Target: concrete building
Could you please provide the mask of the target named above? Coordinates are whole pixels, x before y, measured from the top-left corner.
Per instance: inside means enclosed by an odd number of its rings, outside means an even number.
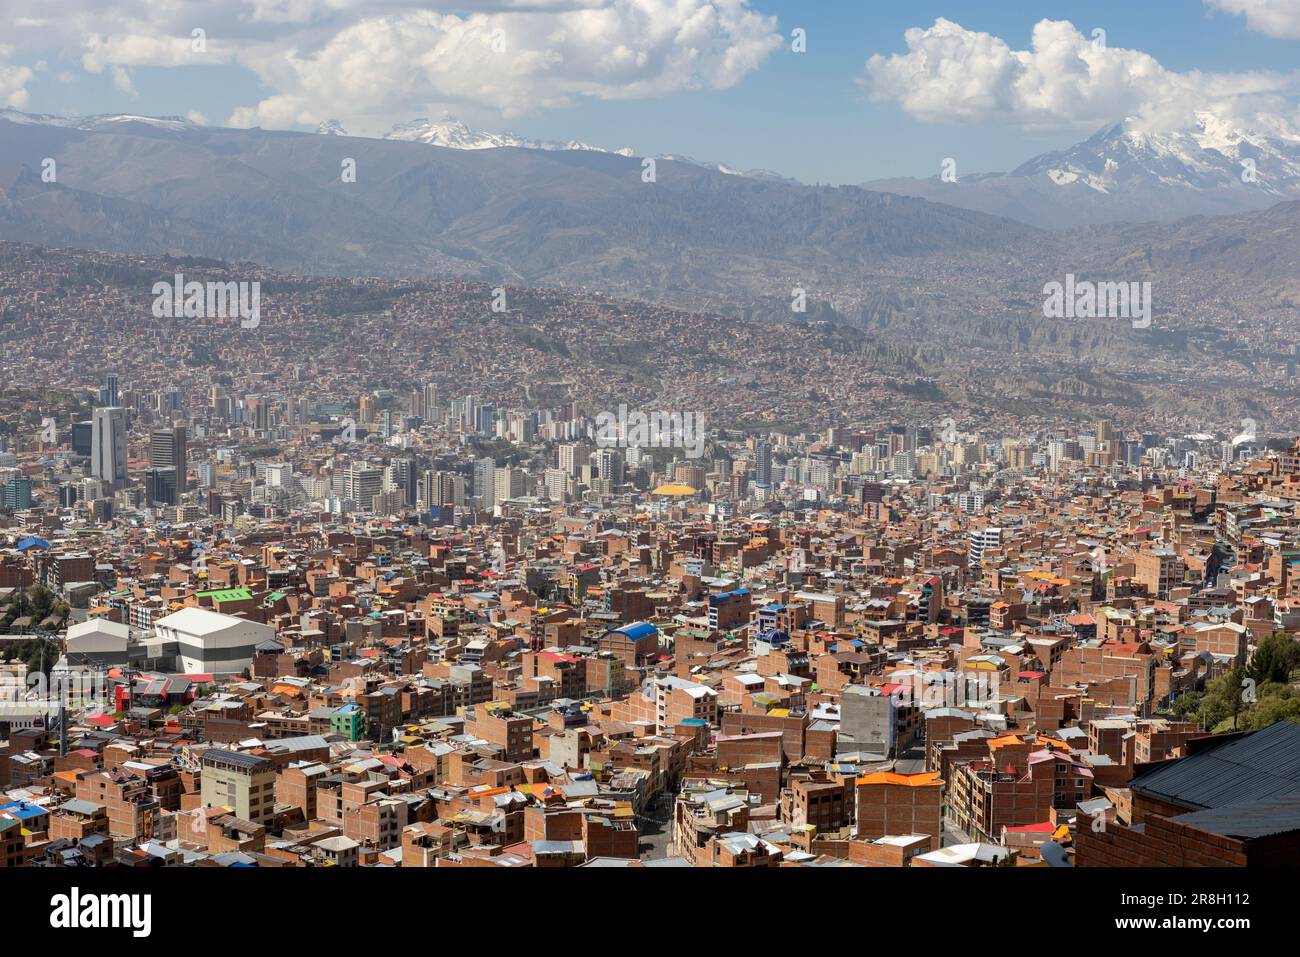
[[[115,488],[122,488],[126,485],[128,452],[127,446],[128,432],[126,410],[118,407],[106,407],[94,409],[92,421],[91,475]]]
[[[275,802],[276,768],[270,759],[244,753],[214,748],[204,752],[202,759],[201,798],[203,807],[227,807],[238,818],[258,824],[265,824],[272,818]]]
[[[96,618],[69,626],[66,638],[66,654],[69,665],[75,668],[86,664],[119,667],[127,664],[131,630],[129,626],[105,619]]]
[[[256,644],[274,638],[274,628],[256,622],[195,607],[187,607],[154,622],[155,635],[164,642],[177,642],[177,668],[184,673],[237,674],[252,666]]]
[[[154,429],[150,437],[149,463],[152,468],[159,469],[171,468],[176,470],[182,481],[185,472],[187,451],[187,429],[183,426],[175,426],[170,428]]]
[[[528,473],[522,469],[513,467],[504,467],[495,469],[494,478],[494,503],[499,504],[508,500],[524,496],[528,491]]]
[[[841,725],[839,739],[840,750],[853,750],[888,756],[897,756],[915,741],[921,725],[920,708],[899,699],[896,695],[881,693],[879,689],[858,685],[849,685],[844,688],[841,697]]]

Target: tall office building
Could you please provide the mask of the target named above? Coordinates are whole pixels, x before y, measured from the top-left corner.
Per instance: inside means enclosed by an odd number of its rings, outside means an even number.
[[[421,496],[426,508],[450,505],[465,505],[465,483],[463,477],[455,473],[442,471],[426,470],[423,477]]]
[[[494,458],[485,457],[475,461],[473,473],[473,494],[480,498],[483,508],[490,509],[495,505],[495,490],[496,486],[495,477],[496,467]]]
[[[5,508],[11,510],[27,509],[32,507],[33,499],[32,493],[33,485],[31,478],[15,476],[7,481],[0,492],[0,503]]]
[[[369,509],[373,507],[373,499],[383,491],[383,470],[363,463],[352,462],[345,473],[344,496],[353,501],[359,509]]]
[[[94,409],[92,421],[91,475],[108,483],[114,488],[123,488],[127,480],[127,427],[126,410],[119,407],[103,407]]]
[[[99,396],[99,405],[106,407],[117,407],[119,402],[119,378],[117,373],[108,373],[106,381],[106,385],[100,389]]]
[[[391,470],[393,487],[402,493],[402,504],[412,506],[416,504],[418,495],[419,475],[415,458],[404,457],[396,460],[392,463]]]
[[[495,503],[499,504],[507,500],[517,498],[528,494],[528,473],[522,469],[511,467],[495,469]]]
[[[597,450],[591,457],[597,475],[600,479],[608,482],[615,487],[624,483],[625,464],[622,454],[616,449],[606,448]]]
[[[259,395],[245,396],[244,404],[246,421],[257,431],[266,431],[271,425],[271,402],[267,397]]]
[[[458,406],[461,416],[461,428],[466,431],[473,431],[476,426],[477,418],[478,398],[472,395],[468,395],[458,402]]]
[[[554,502],[563,503],[568,500],[568,490],[570,478],[569,472],[562,468],[547,468],[545,472],[545,483],[546,495]]]
[[[772,482],[772,452],[770,442],[762,438],[755,443],[755,483],[761,485],[770,486]]]
[[[583,465],[588,464],[592,449],[584,443],[569,443],[558,446],[558,467],[570,475],[577,475]]]
[[[71,433],[71,442],[73,451],[75,455],[87,457],[91,455],[92,446],[93,426],[91,421],[73,422]]]
[[[145,495],[147,503],[152,506],[176,505],[179,503],[177,470],[173,468],[150,468],[145,471],[144,481],[145,485]]]
[[[176,426],[169,428],[156,429],[151,432],[149,459],[151,468],[168,468],[175,469],[179,476],[183,475],[186,466],[187,444],[187,432],[185,426]]]

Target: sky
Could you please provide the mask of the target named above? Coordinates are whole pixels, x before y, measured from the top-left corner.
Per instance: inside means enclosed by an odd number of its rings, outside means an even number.
[[[932,176],[950,156],[961,173],[1008,170],[1044,150],[1068,147],[1105,125],[1128,118],[1147,129],[1186,128],[1200,111],[1287,136],[1300,127],[1300,0],[908,0],[230,0],[5,0],[0,32],[0,106],[61,116],[112,113],[186,116],[201,124],[311,130],[325,119],[338,119],[351,134],[376,135],[415,117],[456,118],[478,129],[658,154],[679,154],[743,169],[766,169],[811,183],[855,183],[893,176]],[[793,50],[795,30],[803,31],[804,52]]]

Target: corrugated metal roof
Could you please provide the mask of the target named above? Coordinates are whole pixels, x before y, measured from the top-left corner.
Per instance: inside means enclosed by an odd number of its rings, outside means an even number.
[[[1134,778],[1131,784],[1132,790],[1191,807],[1210,808],[1300,793],[1300,725],[1287,721],[1281,721],[1263,730],[1245,735],[1200,753],[1160,765]]]
[[[1178,823],[1223,836],[1248,839],[1266,837],[1300,830],[1300,794],[1292,794],[1284,797],[1236,804],[1181,815],[1174,818]]]

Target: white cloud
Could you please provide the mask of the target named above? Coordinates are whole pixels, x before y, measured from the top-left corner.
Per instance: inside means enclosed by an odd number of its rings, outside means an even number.
[[[115,68],[237,64],[251,70],[270,92],[263,100],[236,108],[229,121],[241,125],[283,126],[344,117],[350,130],[385,129],[396,118],[443,111],[492,111],[507,118],[589,97],[607,99],[655,97],[687,90],[728,88],[759,67],[782,43],[775,18],[753,9],[750,0],[336,0],[209,0],[203,4],[121,0],[110,6],[94,0],[60,0],[58,17],[49,16],[49,0],[6,0],[25,27],[16,32],[26,48],[76,50],[86,71],[122,76]],[[192,50],[191,30],[206,30],[206,51]]]
[[[28,97],[26,86],[35,76],[34,71],[27,67],[11,65],[7,62],[12,52],[12,47],[0,45],[0,107],[21,108],[26,105]]]
[[[690,89],[730,87],[760,65],[781,42],[774,19],[754,12],[745,0],[611,0],[598,6],[539,12],[476,13],[465,17],[428,11],[408,11],[364,19],[344,27],[315,49],[264,50],[259,57],[241,57],[276,94],[257,104],[237,111],[230,119],[235,125],[310,123],[337,116],[350,117],[348,129],[364,129],[370,117],[484,106],[509,117],[587,97],[610,99],[654,97]]]
[[[99,73],[114,67],[141,66],[153,66],[170,67],[192,65],[218,65],[230,60],[228,53],[210,48],[201,52],[196,51],[192,45],[191,37],[188,32],[182,36],[159,36],[146,33],[124,33],[86,36],[81,42],[83,68],[91,73]]]
[[[119,66],[112,66],[111,71],[113,85],[121,91],[133,97],[138,95],[133,83],[132,77],[130,72],[127,68]]]
[[[928,29],[912,28],[905,33],[907,53],[870,57],[865,68],[873,97],[898,103],[905,112],[927,122],[998,122],[1030,129],[1092,128],[1131,117],[1152,128],[1186,127],[1197,110],[1237,116],[1282,112],[1289,108],[1297,88],[1297,76],[1263,72],[1224,74],[1168,71],[1148,53],[1096,43],[1067,21],[1042,20],[1034,26],[1030,50],[1015,50],[999,37],[969,30],[941,17]]]
[[[246,17],[253,23],[293,23],[302,24],[323,20],[343,12],[365,9],[374,12],[415,8],[448,12],[458,12],[469,8],[478,13],[558,11],[600,8],[607,0],[477,0],[467,3],[456,0],[367,0],[244,0],[244,6],[251,9]]]
[[[1242,14],[1246,16],[1249,29],[1280,38],[1300,39],[1300,3],[1295,0],[1204,0],[1208,7],[1233,14]]]

